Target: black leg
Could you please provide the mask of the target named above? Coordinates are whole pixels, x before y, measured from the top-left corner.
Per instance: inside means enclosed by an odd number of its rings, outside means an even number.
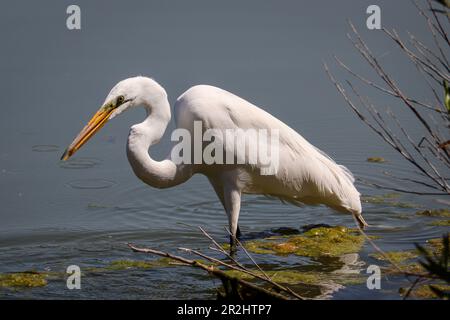
[[[230,255],[234,257],[235,254],[237,250],[237,244],[236,237],[231,235],[230,235]]]

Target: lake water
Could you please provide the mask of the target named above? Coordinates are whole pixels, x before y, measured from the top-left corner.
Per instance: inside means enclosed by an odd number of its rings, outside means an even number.
[[[360,72],[369,71],[345,37],[349,29],[345,18],[350,18],[368,41],[384,65],[392,71],[398,81],[425,100],[429,98],[420,83],[416,83],[414,69],[382,34],[365,28],[367,1],[326,1],[302,3],[298,1],[228,1],[219,3],[208,1],[78,1],[82,16],[82,30],[68,31],[65,24],[68,1],[15,1],[3,5],[0,13],[1,69],[0,165],[0,273],[19,272],[29,270],[64,273],[68,265],[77,264],[81,269],[105,267],[113,261],[126,259],[141,260],[154,258],[130,252],[127,242],[173,252],[180,246],[207,250],[209,243],[195,227],[202,226],[222,242],[226,242],[226,216],[206,178],[197,175],[183,185],[167,190],[157,190],[143,184],[133,174],[125,156],[125,145],[129,127],[144,117],[143,111],[133,111],[111,121],[70,162],[62,163],[58,160],[65,148],[101,103],[111,87],[121,79],[140,74],[151,76],[166,88],[171,102],[192,85],[203,83],[215,85],[235,93],[262,107],[298,131],[315,145],[349,168],[357,178],[392,186],[411,187],[389,179],[381,172],[385,170],[404,176],[410,176],[412,169],[365,127],[347,107],[326,76],[321,63],[326,60],[339,76],[331,56],[338,55]],[[0,288],[0,298],[177,299],[214,299],[220,282],[200,271],[180,267],[93,272],[82,275],[82,290],[68,290],[64,277],[50,280],[47,286],[29,289]],[[429,218],[415,216],[418,210],[445,206],[438,197],[421,197],[406,195],[395,200],[410,204],[405,207],[387,203],[363,203],[364,217],[371,226],[367,233],[378,237],[377,244],[385,250],[414,249],[414,242],[423,243],[444,233],[449,228],[432,226]],[[325,207],[295,207],[261,197],[244,197],[240,219],[241,231],[250,239],[280,227],[300,228],[306,224],[353,225],[351,216],[336,213]],[[408,1],[378,1],[382,9],[383,24],[428,39],[425,27]],[[382,278],[382,290],[368,290],[365,284],[351,285],[334,292],[331,299],[399,299],[398,288],[410,283],[403,277]],[[276,264],[313,268],[315,263],[300,257],[271,257],[255,255],[255,259],[269,269]],[[368,255],[375,251],[367,242],[356,259],[364,274],[367,265],[380,263]],[[159,160],[169,152],[171,144],[167,134],[153,152]],[[357,187],[363,195],[372,196],[390,192],[372,189],[358,181]],[[376,95],[379,106],[389,105],[395,110],[402,108],[390,99]],[[368,163],[366,159],[371,156],[385,157],[388,161],[383,164]],[[311,288],[303,288],[301,294],[315,296]],[[324,262],[316,267],[326,269]]]

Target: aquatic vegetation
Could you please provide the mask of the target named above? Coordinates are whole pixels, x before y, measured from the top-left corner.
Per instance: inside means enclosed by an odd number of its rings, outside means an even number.
[[[426,246],[416,245],[416,250],[412,250],[392,252],[385,252],[387,258],[380,254],[372,254],[371,256],[383,261],[389,260],[392,264],[385,268],[384,273],[389,274],[401,275],[407,273],[411,275],[416,275],[417,279],[427,279],[428,284],[424,284],[415,286],[417,283],[407,288],[399,288],[399,294],[405,297],[411,297],[421,299],[448,299],[450,295],[448,260],[449,248],[449,235],[447,234],[440,238],[428,240]]]
[[[301,234],[297,235],[271,237],[260,240],[247,241],[244,245],[249,252],[260,254],[267,254],[286,255],[293,254],[308,257],[316,257],[325,256],[338,257],[345,254],[358,252],[361,248],[364,242],[364,238],[355,230],[340,226],[334,227],[320,227],[311,229]]]
[[[434,217],[450,218],[450,210],[448,209],[427,209],[429,210],[425,210],[417,212],[416,214],[421,216]]]
[[[67,274],[60,272],[47,272],[25,271],[26,272],[21,272],[0,274],[0,288],[25,288],[42,287],[47,285],[48,281],[64,279]],[[83,268],[83,271],[90,274],[111,271],[116,271],[134,269],[141,269],[160,268],[164,267],[175,266],[174,261],[166,257],[154,260],[118,260],[112,261],[109,265],[102,267],[91,267]]]
[[[158,261],[159,259],[155,261],[148,261],[142,260],[144,261],[132,260],[120,260],[112,261],[106,268],[106,269],[111,270],[116,270],[137,269],[148,269],[162,264]],[[169,261],[165,262],[168,266],[169,262]]]
[[[103,209],[110,208],[106,205],[95,203],[88,203],[87,206],[88,209]]]
[[[18,287],[24,288],[41,287],[47,285],[47,274],[43,273],[35,272],[20,272],[18,273],[14,273],[0,274],[0,287],[9,287],[9,288],[13,287],[20,288]]]
[[[417,262],[410,262],[408,263],[403,263],[399,264],[401,270],[398,270],[395,266],[391,265],[387,266],[388,267],[383,268],[383,272],[388,275],[403,275],[404,273],[415,274],[423,274],[425,271],[423,267]]]
[[[430,223],[430,225],[437,226],[450,226],[450,220],[436,220],[438,221],[434,221]]]
[[[427,245],[426,249],[432,250],[430,251],[435,254],[436,254],[442,251],[444,247],[443,246],[442,238],[435,238],[427,240]],[[450,237],[450,236],[446,235],[449,237]]]
[[[361,196],[361,201],[365,203],[377,204],[391,206],[391,207],[406,208],[416,208],[421,207],[418,205],[413,203],[397,201],[397,200],[400,196],[400,194],[396,193],[389,193],[385,194],[372,196],[365,195]]]
[[[385,257],[378,253],[370,254],[370,256],[377,259],[381,261],[393,262],[397,264],[403,271],[413,273],[422,273],[426,270],[416,261],[419,256],[419,251],[415,249],[412,250],[396,251],[384,252],[388,257],[390,261],[387,261]],[[426,246],[424,247],[433,254],[437,254],[443,250],[442,238],[434,238],[426,241]],[[389,273],[399,273],[399,270],[392,266],[391,266],[386,269]]]
[[[85,270],[92,273],[110,271],[116,271],[134,269],[147,269],[163,267],[167,267],[174,266],[173,260],[169,258],[161,258],[153,260],[116,260],[112,261],[107,265],[103,267],[97,267],[85,268]]]
[[[371,157],[367,158],[368,163],[369,162],[376,163],[384,163],[387,161],[382,157]]]
[[[450,285],[434,284],[430,285],[422,285],[415,288],[411,291],[410,296],[415,297],[413,298],[428,299],[435,299],[439,298],[437,294],[434,292],[430,286],[442,291],[449,291],[450,289]],[[406,294],[408,289],[404,288],[400,288],[399,293],[403,296]]]
[[[333,282],[337,284],[344,285],[357,284],[364,283],[365,279],[360,274],[350,273],[346,274],[326,272],[310,271],[306,271],[287,269],[289,270],[273,270],[264,272],[273,280],[278,283],[293,285],[302,284],[320,286],[320,285],[329,284]],[[245,280],[255,280],[253,276],[243,272],[235,270],[227,270],[224,272],[230,276]],[[250,270],[260,276],[264,276],[261,272],[257,270]]]
[[[418,257],[418,253],[416,251],[412,250],[407,250],[405,251],[395,251],[385,252],[385,256],[386,255],[388,259],[386,259],[386,257],[380,253],[378,253],[370,254],[370,256],[382,261],[391,261],[398,264]]]

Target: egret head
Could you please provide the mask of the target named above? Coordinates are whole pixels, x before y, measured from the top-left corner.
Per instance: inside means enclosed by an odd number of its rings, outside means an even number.
[[[62,155],[61,160],[67,160],[93,136],[97,132],[106,124],[106,122],[130,108],[141,105],[146,106],[150,109],[162,99],[167,99],[166,92],[158,83],[151,79],[146,77],[139,76],[137,77],[129,78],[121,81],[115,85],[107,96],[103,104],[87,124],[80,132]]]

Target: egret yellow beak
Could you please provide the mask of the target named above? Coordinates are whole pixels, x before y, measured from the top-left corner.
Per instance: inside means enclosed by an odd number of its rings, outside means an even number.
[[[68,159],[80,148],[101,128],[105,125],[114,109],[114,108],[107,106],[103,107],[97,112],[94,115],[85,127],[81,131],[65,151],[61,158],[64,161]]]

